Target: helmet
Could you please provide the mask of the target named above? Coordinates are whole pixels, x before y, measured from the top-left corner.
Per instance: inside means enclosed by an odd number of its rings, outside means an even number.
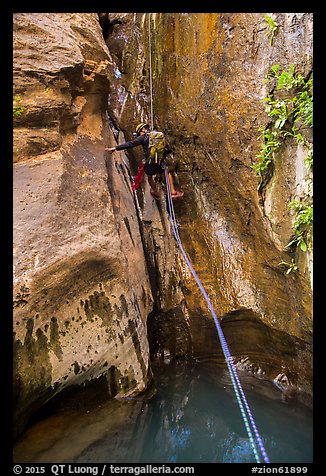
[[[141,123],[137,125],[135,131],[137,135],[139,135],[142,128],[144,127],[148,127],[150,126],[146,123]]]

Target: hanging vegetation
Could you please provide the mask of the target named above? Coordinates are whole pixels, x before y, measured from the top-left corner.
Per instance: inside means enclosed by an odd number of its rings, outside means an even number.
[[[267,127],[259,130],[262,135],[263,145],[256,157],[260,160],[251,166],[256,172],[260,178],[258,189],[262,187],[262,181],[270,166],[275,159],[275,152],[280,149],[287,137],[292,137],[305,147],[308,151],[304,163],[308,170],[312,170],[313,164],[313,146],[303,133],[305,129],[313,128],[313,77],[306,79],[300,74],[295,74],[294,65],[290,66],[288,71],[280,72],[279,65],[275,64],[265,78],[271,92],[262,100],[266,105],[265,109],[272,121]],[[286,247],[296,244],[303,252],[312,248],[312,236],[313,206],[311,197],[306,196],[291,201],[288,205],[289,210],[294,214],[294,226],[295,237]],[[291,265],[291,270],[296,269]],[[283,94],[277,95],[278,91]]]

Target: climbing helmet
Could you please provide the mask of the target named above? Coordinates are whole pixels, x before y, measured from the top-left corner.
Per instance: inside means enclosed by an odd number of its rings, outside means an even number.
[[[137,135],[139,135],[141,130],[142,130],[142,128],[147,126],[148,127],[149,127],[147,123],[141,123],[137,125],[135,131]]]

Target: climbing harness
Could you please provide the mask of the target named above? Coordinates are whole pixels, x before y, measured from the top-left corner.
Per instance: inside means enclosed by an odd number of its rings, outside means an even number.
[[[179,234],[172,201],[170,185],[167,168],[164,164],[164,169],[167,195],[168,209],[173,234],[190,271],[198,285],[207,303],[213,317],[217,329],[218,335],[231,380],[239,407],[254,455],[257,463],[261,462],[260,454],[266,463],[270,462],[257,427],[256,425],[246,398],[231,355],[220,324],[210,300],[183,247]],[[151,47],[150,12],[149,14],[148,21],[149,47],[150,83],[151,125],[153,129],[153,103],[152,99],[153,95],[152,78]],[[259,454],[257,450],[257,444],[261,453]],[[255,436],[256,442],[254,439],[253,432]]]

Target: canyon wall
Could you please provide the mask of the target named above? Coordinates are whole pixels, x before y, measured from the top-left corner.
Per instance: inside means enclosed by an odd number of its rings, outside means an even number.
[[[261,131],[272,123],[263,100],[277,86],[268,84],[266,77],[274,65],[278,64],[280,72],[289,70],[292,64],[295,72],[307,79],[313,76],[313,14],[285,13],[272,14],[278,28],[272,39],[264,14],[189,13],[157,14],[106,14],[112,28],[106,40],[119,72],[109,106],[110,115],[130,138],[134,125],[140,121],[150,121],[150,84],[149,53],[152,62],[154,127],[165,131],[173,146],[176,169],[175,179],[185,193],[182,201],[174,201],[181,239],[193,265],[207,291],[230,342],[232,354],[239,363],[247,361],[246,367],[272,381],[283,375],[296,387],[311,394],[312,364],[312,249],[305,253],[298,247],[287,248],[294,235],[294,217],[287,206],[292,199],[311,200],[312,174],[304,164],[312,140],[310,127],[301,129],[306,144],[301,144],[289,136],[276,153],[271,167],[262,183],[253,168],[263,145]],[[198,359],[209,361],[221,358],[221,351],[216,340],[216,330],[203,296],[185,264],[181,261],[182,312],[185,318],[168,320],[166,314],[158,315],[149,321],[154,337],[156,355],[174,355],[176,343],[192,341],[188,351]],[[279,342],[288,342],[289,355],[280,357],[271,337],[271,330],[277,331]],[[298,266],[299,272],[289,272],[285,265],[293,260]]]
[[[297,390],[311,396],[311,343],[312,327],[311,254],[284,249],[291,238],[293,221],[285,203],[303,191],[305,149],[289,139],[276,157],[273,174],[259,191],[257,176],[251,167],[261,146],[259,128],[267,125],[269,119],[260,100],[268,93],[263,79],[275,62],[286,68],[290,64],[307,77],[312,71],[312,14],[276,14],[279,28],[271,46],[262,14],[112,13],[14,14],[14,372],[15,431],[18,435],[34,411],[63,389],[101,379],[108,396],[129,396],[143,391],[151,380],[151,359],[168,360],[175,357],[193,357],[204,360],[222,359],[215,328],[207,306],[176,247],[171,231],[163,191],[161,202],[154,202],[145,179],[134,195],[129,184],[143,159],[140,150],[110,154],[104,149],[130,139],[137,123],[150,120],[149,67],[149,39],[152,53],[154,126],[165,131],[174,150],[176,183],[185,193],[183,200],[173,201],[183,244],[209,295],[230,341],[231,351],[240,366],[259,370],[259,374],[271,381],[284,373]],[[275,331],[291,348],[290,356],[275,354]],[[295,256],[301,272],[286,274],[280,264]]]

